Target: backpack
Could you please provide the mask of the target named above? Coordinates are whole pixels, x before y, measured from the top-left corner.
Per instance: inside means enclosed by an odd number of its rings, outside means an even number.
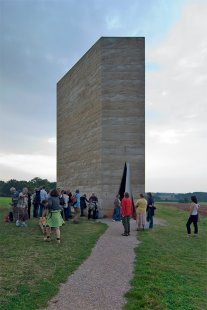
[[[74,205],[77,201],[76,195],[75,197],[74,195],[71,199],[73,204]]]

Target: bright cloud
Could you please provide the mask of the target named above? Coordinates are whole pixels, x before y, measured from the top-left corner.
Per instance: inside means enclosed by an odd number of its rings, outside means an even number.
[[[206,102],[207,94],[206,82],[207,76],[207,39],[206,35],[207,23],[207,3],[203,1],[194,1],[186,6],[180,19],[172,28],[164,41],[148,52],[147,57],[152,62],[157,64],[159,70],[146,73],[146,105],[148,110],[152,109],[158,113],[162,117],[146,120],[146,158],[147,190],[160,191],[193,191],[195,190],[206,191],[206,179],[204,173],[207,155],[207,147],[205,138],[207,134],[206,122],[207,108]]]
[[[4,154],[0,153],[0,165],[1,171],[6,172],[5,179],[17,178],[18,180],[20,174],[22,179],[30,179],[37,176],[43,178],[47,178],[50,180],[55,180],[56,176],[54,175],[54,171],[56,171],[56,160],[54,156],[39,155],[29,154]],[[8,171],[12,171],[12,175],[8,176]]]
[[[51,144],[56,144],[56,137],[50,137],[52,138],[48,138],[47,142]]]

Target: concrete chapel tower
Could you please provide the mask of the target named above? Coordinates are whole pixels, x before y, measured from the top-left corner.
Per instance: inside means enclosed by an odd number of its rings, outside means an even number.
[[[113,209],[113,203],[114,197],[118,192],[125,162],[130,162],[132,191],[135,198],[141,192],[145,192],[145,39],[141,37],[101,37],[88,51],[66,74],[57,84],[57,182],[59,187],[74,190],[79,188],[81,194],[85,193],[89,195],[95,191],[105,211]]]

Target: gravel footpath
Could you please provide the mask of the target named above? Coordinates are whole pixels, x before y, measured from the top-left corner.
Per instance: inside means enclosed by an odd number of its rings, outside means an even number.
[[[57,310],[55,309],[65,310],[120,310],[125,302],[123,295],[128,291],[130,287],[129,282],[133,275],[133,264],[135,257],[134,249],[138,243],[137,237],[136,224],[134,220],[131,220],[131,235],[127,237],[121,236],[123,232],[123,227],[121,222],[112,222],[112,220],[105,219],[101,221],[107,224],[108,228],[104,234],[100,237],[91,254],[85,262],[68,278],[67,282],[61,285],[59,292],[48,304],[47,310]]]
[[[121,222],[111,222],[113,220],[105,219],[100,221],[109,225],[105,233],[101,236],[93,249],[91,254],[85,262],[68,278],[67,282],[61,285],[59,292],[48,304],[47,310],[121,310],[125,302],[124,295],[130,288],[129,282],[133,276],[133,265],[135,257],[134,248],[138,245],[136,226],[136,222],[131,219],[131,235],[127,237],[121,236],[123,232],[123,227]],[[154,218],[154,225],[166,225],[167,223],[161,219]]]

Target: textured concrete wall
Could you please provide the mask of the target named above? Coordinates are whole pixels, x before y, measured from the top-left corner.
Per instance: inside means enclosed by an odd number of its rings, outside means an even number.
[[[130,162],[131,166],[132,186],[134,196],[138,192],[143,192],[145,188],[145,53],[144,38],[101,38],[57,84],[57,180],[59,186],[74,190],[78,188],[83,192],[90,194],[94,190],[101,200],[104,208],[113,208],[113,199],[119,188],[125,161]]]

